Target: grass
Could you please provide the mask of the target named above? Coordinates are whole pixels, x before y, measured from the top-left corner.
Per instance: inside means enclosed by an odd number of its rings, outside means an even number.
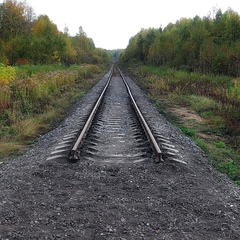
[[[172,112],[170,113],[171,117],[168,117],[169,113],[166,111],[167,118],[176,126],[179,127],[184,134],[189,137],[206,153],[210,160],[211,165],[212,165],[220,172],[228,175],[228,177],[235,181],[238,184],[240,184],[240,158],[237,150],[232,147],[228,136],[226,136],[224,122],[222,118],[218,116],[211,116],[207,115],[202,124],[196,121],[184,121],[176,115],[174,117],[174,121],[172,121],[174,113]],[[179,101],[175,102],[171,101],[172,107],[181,104]],[[199,110],[194,107],[190,110]],[[183,106],[185,107],[185,103]]]
[[[208,150],[208,145],[205,143],[206,142],[201,139],[196,139],[195,141],[196,145],[200,147],[204,152],[207,152]]]
[[[12,156],[15,156],[24,150],[26,147],[25,145],[18,142],[12,141],[0,141],[0,149],[1,149],[0,153],[0,157],[1,161],[3,161]]]
[[[190,105],[191,109],[192,109],[199,113],[207,112],[210,116],[213,112],[213,110],[220,108],[219,107],[216,102],[216,101],[213,100],[204,96],[189,95],[187,100],[189,105]]]
[[[22,152],[31,145],[36,138],[45,133],[60,123],[69,111],[72,105],[84,95],[102,76],[106,69],[102,68],[101,71],[96,71],[96,68],[92,67],[90,74],[87,70],[84,70],[83,75],[65,89],[64,84],[59,91],[48,94],[47,98],[41,98],[40,101],[32,103],[29,101],[24,106],[24,110],[19,106],[23,106],[21,102],[15,102],[12,108],[7,109],[3,112],[0,112],[0,160],[5,160]],[[74,67],[74,71],[76,71]]]
[[[220,141],[221,142],[218,142],[214,145],[218,148],[222,148],[222,149],[226,148],[226,144],[225,143]]]
[[[75,70],[80,66],[76,65],[72,65],[69,67],[67,67],[61,64],[54,64],[50,65],[28,65],[16,66],[15,68],[17,77],[20,79],[27,77],[31,77],[37,74],[42,74],[50,72],[60,71],[65,70],[71,70],[71,71]]]
[[[180,128],[183,133],[187,136],[192,138],[196,136],[196,132],[195,129],[184,126],[181,126]]]

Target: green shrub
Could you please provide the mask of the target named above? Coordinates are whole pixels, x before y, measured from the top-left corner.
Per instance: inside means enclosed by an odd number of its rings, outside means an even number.
[[[219,148],[226,148],[226,146],[224,142],[218,142],[217,144],[216,142],[216,147]]]
[[[238,169],[235,163],[233,163],[235,162],[231,160],[229,161],[228,161],[217,164],[217,168],[223,173],[227,174],[231,179],[236,180],[236,178],[240,178],[237,176],[238,170]]]
[[[196,133],[194,129],[185,127],[182,127],[180,128],[181,130],[186,136],[191,137],[195,137],[196,135]]]

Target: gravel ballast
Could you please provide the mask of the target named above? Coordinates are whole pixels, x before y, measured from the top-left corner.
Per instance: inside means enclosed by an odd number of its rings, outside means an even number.
[[[4,163],[0,168],[0,240],[6,240],[19,239],[23,240],[42,239],[147,239],[156,239],[177,240],[181,239],[212,240],[234,240],[240,239],[240,189],[227,178],[217,172],[209,166],[207,156],[190,139],[184,136],[164,118],[131,79],[127,78],[134,96],[148,123],[153,130],[168,138],[171,143],[179,153],[179,159],[188,163],[184,164],[167,159],[164,163],[156,164],[153,159],[138,163],[129,163],[109,164],[82,159],[76,163],[71,163],[64,159],[46,160],[64,136],[82,124],[79,119],[88,114],[92,106],[108,78],[107,73],[76,105],[60,126],[39,138],[34,148],[22,156]]]

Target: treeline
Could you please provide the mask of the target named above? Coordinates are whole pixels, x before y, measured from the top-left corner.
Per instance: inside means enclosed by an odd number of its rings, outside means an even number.
[[[110,60],[110,54],[105,50],[96,48],[92,39],[87,37],[81,26],[79,28],[79,33],[72,37],[68,34],[67,26],[64,31],[64,33],[59,31],[56,25],[51,21],[47,15],[36,16],[33,9],[25,2],[18,2],[14,0],[5,0],[0,6],[0,63],[11,65],[34,64],[45,64],[62,63],[66,65],[86,63],[95,64],[109,62]]]
[[[221,10],[216,11],[215,16],[211,17],[210,16],[201,18],[197,16],[191,19],[182,18],[174,24],[170,23],[163,30],[162,28],[156,29],[152,28],[148,29],[143,29],[133,37],[131,38],[127,47],[120,59],[125,62],[136,62],[140,61],[155,66],[165,65],[177,69],[182,69],[190,71],[198,71],[204,73],[219,74],[228,75],[236,77],[240,76],[240,15],[229,8],[224,14]]]

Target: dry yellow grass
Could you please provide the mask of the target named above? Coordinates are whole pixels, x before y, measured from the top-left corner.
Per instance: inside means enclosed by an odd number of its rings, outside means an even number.
[[[9,157],[11,155],[15,155],[19,153],[25,149],[26,148],[26,144],[25,146],[21,144],[18,142],[0,142],[0,157],[1,161],[6,160],[5,157]]]

